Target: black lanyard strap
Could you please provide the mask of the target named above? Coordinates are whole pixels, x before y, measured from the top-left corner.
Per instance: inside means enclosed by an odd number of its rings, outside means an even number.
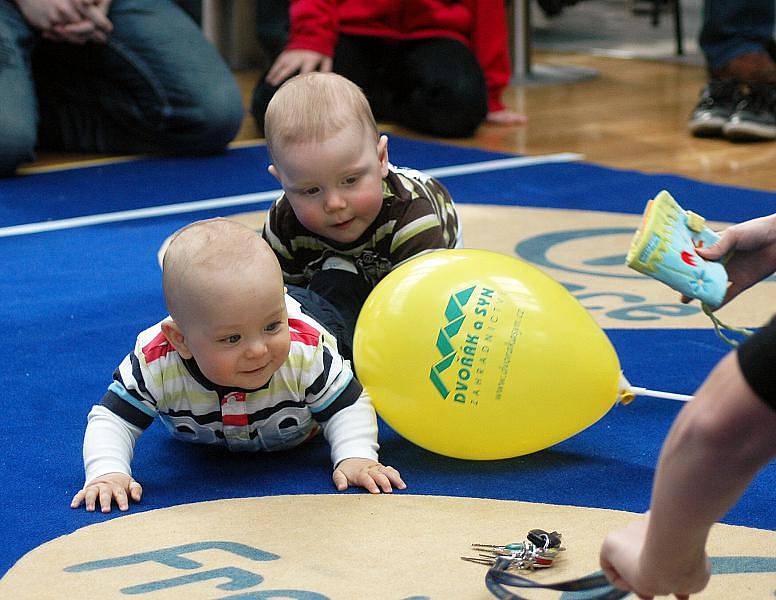
[[[502,600],[528,600],[522,596],[519,596],[506,589],[504,585],[523,588],[546,589],[560,591],[582,591],[602,588],[600,594],[593,596],[587,596],[587,600],[617,600],[624,597],[630,593],[613,587],[604,574],[591,575],[576,579],[550,584],[539,583],[507,571],[510,564],[509,559],[499,558],[489,570],[486,576],[486,586],[493,595]]]

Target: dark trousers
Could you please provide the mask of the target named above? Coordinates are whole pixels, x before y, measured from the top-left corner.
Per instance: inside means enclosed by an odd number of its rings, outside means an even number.
[[[303,311],[317,321],[336,337],[341,355],[348,360],[353,359],[353,340],[357,319],[361,308],[371,289],[369,283],[358,274],[336,269],[317,271],[307,288],[287,284],[287,293],[300,303]]]
[[[153,151],[191,154],[221,151],[239,130],[243,114],[240,92],[229,69],[213,46],[207,42],[199,28],[179,7],[168,0],[113,0],[108,16],[115,27],[105,44],[89,43],[82,45],[49,42],[32,28],[12,1],[0,0],[0,175],[13,173],[17,165],[34,159],[35,145],[49,149],[95,152],[138,152]]]
[[[776,58],[776,45],[774,41],[774,24],[776,20],[776,11],[773,0],[705,0],[702,27],[699,38],[699,42],[705,56],[708,68],[712,71],[723,68],[727,63],[741,54],[768,51]]]
[[[472,135],[487,114],[487,91],[483,73],[475,57],[465,45],[453,39],[439,38],[402,42],[394,42],[372,37],[341,35],[335,51],[333,70],[351,80],[363,89],[378,120],[390,121],[420,132],[442,137],[466,137]],[[277,89],[261,79],[254,92],[251,110],[262,130],[266,107]]]

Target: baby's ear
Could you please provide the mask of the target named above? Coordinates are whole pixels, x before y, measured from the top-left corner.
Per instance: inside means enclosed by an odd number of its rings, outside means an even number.
[[[193,357],[185,342],[185,336],[176,322],[171,319],[169,319],[162,322],[161,325],[162,332],[168,341],[178,352],[185,360]]]
[[[381,135],[378,141],[377,148],[378,159],[380,163],[381,167],[381,173],[382,177],[386,177],[388,173],[389,160],[388,159],[388,137],[385,135]]]
[[[280,177],[278,172],[274,164],[270,164],[268,167],[268,172],[279,181],[280,181]]]

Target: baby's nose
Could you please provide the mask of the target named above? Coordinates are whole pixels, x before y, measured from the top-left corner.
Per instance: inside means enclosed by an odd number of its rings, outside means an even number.
[[[257,340],[246,346],[245,354],[250,357],[261,356],[267,352],[267,348],[266,343],[262,340]]]
[[[325,203],[325,210],[328,212],[334,212],[343,209],[346,205],[344,198],[340,194],[332,193],[327,196]]]

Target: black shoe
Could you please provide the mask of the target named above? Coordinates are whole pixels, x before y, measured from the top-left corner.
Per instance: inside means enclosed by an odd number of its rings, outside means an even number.
[[[776,139],[776,85],[770,84],[758,84],[754,83],[748,85],[745,94],[737,105],[733,113],[723,127],[723,133],[728,140],[735,141],[747,141],[770,140]]]
[[[700,99],[693,111],[688,123],[688,128],[692,135],[699,137],[713,137],[723,135],[723,127],[727,122],[734,111],[740,99],[739,83],[731,79],[712,79],[702,90]]]

